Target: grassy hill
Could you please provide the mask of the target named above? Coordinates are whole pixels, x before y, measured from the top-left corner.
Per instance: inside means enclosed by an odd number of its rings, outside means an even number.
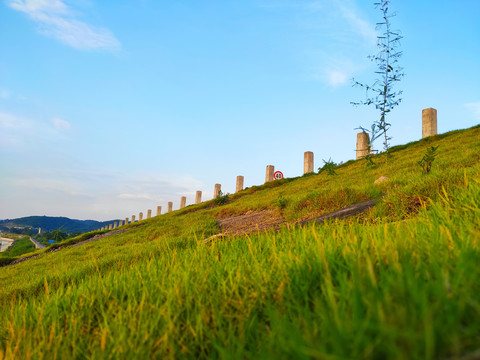
[[[478,127],[453,132],[392,148],[393,157],[387,162],[384,155],[375,156],[376,167],[367,167],[364,161],[352,161],[338,167],[336,176],[317,174],[255,186],[233,195],[226,205],[216,205],[211,201],[123,227],[118,231],[86,234],[50,251],[46,249],[35,252],[38,256],[17,264],[0,268],[0,359],[39,358],[140,359],[159,358],[286,359],[476,359],[480,354],[480,220],[480,131]],[[224,219],[256,213],[266,214],[281,224],[280,229],[236,235],[238,228],[218,228]],[[345,220],[299,226],[293,224],[371,198],[381,198],[376,206],[361,214]],[[438,154],[430,174],[423,174],[418,164],[428,146],[438,146]],[[202,240],[226,231],[231,233],[206,243]],[[377,185],[373,181],[384,175],[390,180]]]

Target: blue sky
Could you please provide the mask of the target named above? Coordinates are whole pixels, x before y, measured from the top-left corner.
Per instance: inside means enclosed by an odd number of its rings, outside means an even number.
[[[221,183],[223,191],[234,193],[236,175],[245,175],[245,186],[263,184],[266,165],[272,164],[289,178],[303,173],[303,151],[314,151],[316,169],[329,157],[338,162],[355,158],[356,126],[368,126],[379,117],[374,108],[350,106],[350,102],[364,99],[364,92],[352,86],[352,77],[366,83],[373,82],[375,67],[366,57],[377,52],[375,25],[381,17],[370,0],[162,0],[0,0],[0,219],[34,215],[65,216],[74,218],[103,220],[129,217],[160,205],[165,209],[169,200],[178,208],[181,196],[187,196],[187,204],[193,203],[195,190],[203,190],[203,199],[211,199],[215,183]],[[398,13],[391,23],[403,33],[401,64],[406,75],[397,88],[404,91],[402,104],[390,114],[392,146],[421,138],[421,110],[430,106],[438,109],[438,132],[470,127],[480,122],[480,0],[439,0],[433,1],[395,0],[390,8]]]

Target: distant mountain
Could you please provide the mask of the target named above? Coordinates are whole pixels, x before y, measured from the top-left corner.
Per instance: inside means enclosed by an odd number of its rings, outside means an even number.
[[[119,220],[114,220],[102,222],[91,220],[81,220],[71,219],[64,217],[34,216],[29,217],[25,217],[14,219],[0,220],[0,230],[5,232],[13,228],[31,228],[36,231],[39,227],[44,231],[52,231],[60,228],[67,233],[86,232],[95,230]]]

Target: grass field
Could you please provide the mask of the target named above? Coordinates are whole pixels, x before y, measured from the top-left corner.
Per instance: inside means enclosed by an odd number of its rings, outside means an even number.
[[[377,166],[369,169],[362,161],[346,163],[337,170],[338,176],[314,175],[273,182],[232,195],[228,205],[214,206],[208,202],[135,224],[140,226],[124,233],[54,252],[36,251],[42,255],[16,265],[0,268],[0,359],[104,359],[192,358],[249,359],[476,359],[480,354],[480,128],[476,127],[430,138],[391,149],[394,157],[386,163],[382,154],[376,158]],[[278,232],[259,232],[247,236],[229,237],[206,244],[202,240],[219,232],[215,218],[244,214],[251,210],[277,209],[289,223],[326,213],[379,195],[385,195],[380,203],[371,210],[352,219],[302,227],[286,226]],[[440,146],[430,175],[423,174],[416,163],[431,145]],[[372,182],[382,174],[390,180],[377,186]]]

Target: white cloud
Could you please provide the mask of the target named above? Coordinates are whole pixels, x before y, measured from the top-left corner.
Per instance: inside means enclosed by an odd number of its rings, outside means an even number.
[[[337,0],[335,2],[342,16],[347,22],[351,28],[353,32],[358,34],[362,36],[368,43],[374,44],[377,36],[374,25],[363,19],[359,13],[354,11],[356,9],[353,7],[344,5],[344,2],[340,2]]]
[[[3,148],[11,150],[16,147],[20,145],[25,137],[31,134],[34,126],[31,120],[8,113],[0,113],[0,149]]]
[[[8,4],[12,8],[27,14],[33,20],[39,24],[39,31],[44,34],[55,38],[68,45],[80,50],[104,49],[105,50],[116,50],[120,48],[120,43],[111,32],[107,29],[96,27],[76,19],[70,8],[61,0],[9,0]]]
[[[472,111],[476,118],[480,120],[480,102],[471,102],[473,103],[469,103],[465,104],[465,107],[471,111]]]
[[[65,130],[71,128],[71,124],[67,121],[59,118],[54,118],[52,121],[52,122],[54,126],[57,130]]]
[[[21,128],[28,127],[29,123],[29,121],[23,118],[7,113],[0,113],[0,129],[6,130],[7,129],[17,129]]]
[[[358,38],[359,37],[368,44],[375,44],[376,38],[375,24],[364,19],[361,13],[357,8],[355,1],[347,0],[317,0],[308,2],[304,7],[313,13],[318,13],[322,16],[321,23],[328,24],[328,26],[325,30],[330,33],[333,38],[337,38],[348,34],[348,38],[354,37]]]
[[[24,12],[30,13],[34,13],[43,11],[47,11],[53,13],[64,14],[68,12],[68,7],[60,0],[11,0],[10,5],[11,7]]]
[[[123,193],[119,195],[118,194],[118,199],[127,200],[154,200],[157,198],[151,194],[143,193],[136,193],[132,194],[128,193]]]
[[[298,19],[299,25],[315,36],[317,45],[305,50],[305,61],[314,63],[308,67],[309,77],[335,87],[346,84],[356,71],[371,63],[367,59],[375,45],[376,39],[375,21],[371,21],[362,11],[363,3],[357,0],[258,0],[261,7],[275,11],[282,9],[286,12],[297,12],[296,17]],[[364,59],[363,63],[358,59]]]
[[[34,167],[21,168],[12,174],[3,177],[5,194],[13,194],[16,200],[4,208],[0,207],[0,218],[10,218],[18,216],[28,216],[34,214],[59,215],[84,219],[88,218],[101,219],[125,218],[142,211],[145,216],[147,209],[152,209],[155,214],[157,205],[162,206],[162,213],[166,212],[168,202],[172,200],[174,210],[179,208],[181,196],[187,196],[187,205],[194,203],[195,190],[204,188],[204,184],[192,177],[179,177],[173,182],[168,176],[158,173],[137,173],[133,174],[101,170],[97,171],[79,169],[77,163],[73,166],[61,161],[61,168],[56,168],[53,161],[48,160],[51,164],[41,163]],[[204,191],[203,196],[204,200],[210,199],[211,195]],[[0,203],[4,200],[0,197]]]
[[[346,72],[339,70],[335,70],[329,69],[327,70],[326,71],[326,79],[329,85],[333,86],[337,86],[342,85],[346,83],[348,79],[348,76]]]
[[[68,121],[58,118],[54,118],[49,122],[38,119],[30,118],[7,112],[0,112],[0,149],[4,148],[10,151],[20,150],[23,151],[30,146],[41,143],[48,142],[55,140],[65,140],[65,136],[63,135],[63,131],[70,129],[71,125]]]

